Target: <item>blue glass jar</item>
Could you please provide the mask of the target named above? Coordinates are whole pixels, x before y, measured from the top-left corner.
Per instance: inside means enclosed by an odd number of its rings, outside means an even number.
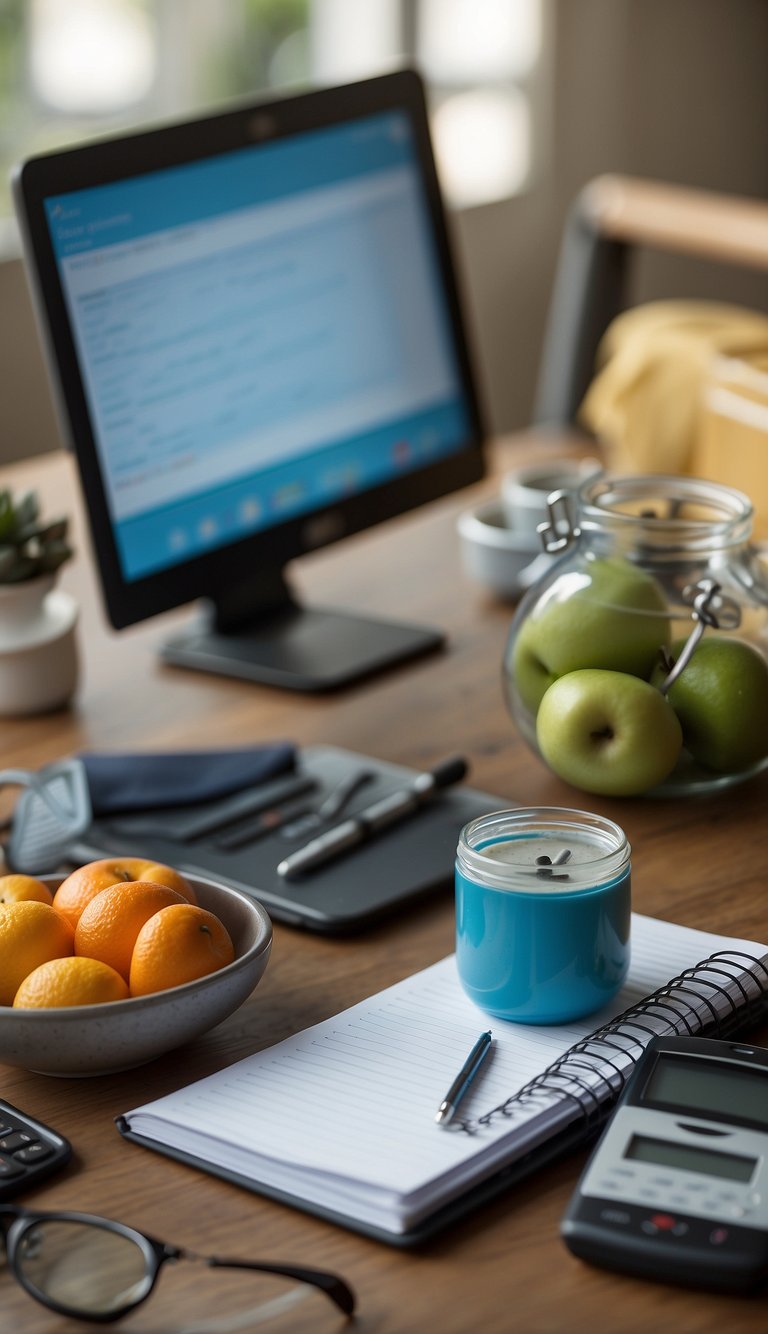
[[[624,832],[617,824],[589,812],[553,807],[502,810],[473,820],[461,831],[456,858],[456,953],[459,978],[470,999],[489,1014],[508,1020],[534,1024],[564,1023],[598,1010],[615,996],[625,979],[630,961],[631,885],[630,847]]]

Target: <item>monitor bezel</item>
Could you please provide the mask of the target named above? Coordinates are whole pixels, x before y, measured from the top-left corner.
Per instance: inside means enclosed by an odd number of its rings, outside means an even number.
[[[292,560],[402,514],[480,479],[484,474],[484,428],[442,198],[432,150],[423,82],[416,71],[409,69],[338,87],[319,89],[279,99],[241,104],[212,114],[106,138],[29,159],[14,172],[13,192],[23,236],[27,269],[63,432],[77,460],[106,611],[112,625],[119,629],[203,597],[214,602],[244,570],[281,571]],[[447,308],[452,341],[470,424],[467,438],[455,453],[375,487],[279,523],[139,579],[127,580],[121,567],[100,462],[67,308],[45,213],[46,198],[189,163],[305,131],[338,125],[386,110],[401,110],[409,116]]]

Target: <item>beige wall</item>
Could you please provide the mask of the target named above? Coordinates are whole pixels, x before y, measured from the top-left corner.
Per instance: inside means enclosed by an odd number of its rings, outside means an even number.
[[[596,173],[615,171],[768,199],[768,7],[763,0],[553,0],[554,36],[551,77],[552,115],[549,158],[542,177],[527,194],[506,203],[465,212],[454,223],[491,424],[498,429],[515,428],[529,420],[548,300],[564,215],[580,187]],[[660,255],[639,256],[636,297],[707,295],[768,308],[768,281],[748,273]]]
[[[0,463],[35,453],[47,452],[59,446],[60,436],[54,414],[49,386],[40,350],[24,273],[19,259],[0,259]]]
[[[502,430],[524,425],[529,417],[558,242],[565,212],[583,182],[607,169],[766,198],[768,194],[768,9],[765,0],[551,0],[550,29],[549,111],[544,129],[542,170],[529,192],[517,199],[459,214],[452,220],[478,371],[492,429]],[[0,460],[55,448],[60,443],[19,260],[0,264]],[[705,265],[658,256],[641,257],[636,294],[642,300],[661,295],[707,295],[724,297],[768,309],[768,283],[745,272],[716,271]]]

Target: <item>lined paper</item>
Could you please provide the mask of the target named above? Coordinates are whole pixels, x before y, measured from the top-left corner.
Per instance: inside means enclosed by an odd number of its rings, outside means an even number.
[[[563,1026],[518,1025],[491,1018],[468,999],[459,984],[453,955],[335,1016],[207,1078],[127,1114],[130,1130],[193,1155],[205,1165],[237,1172],[259,1185],[287,1191],[312,1204],[333,1208],[360,1221],[399,1231],[552,1133],[555,1124],[580,1112],[554,1097],[515,1111],[514,1121],[499,1116],[473,1134],[438,1127],[433,1121],[438,1105],[480,1032],[491,1027],[495,1043],[461,1108],[461,1118],[475,1118],[503,1102],[575,1044],[681,972],[720,950],[741,951],[761,958],[767,947],[632,915],[632,965],[628,981],[611,1006],[583,1021]],[[658,1031],[670,1031],[663,1020]]]

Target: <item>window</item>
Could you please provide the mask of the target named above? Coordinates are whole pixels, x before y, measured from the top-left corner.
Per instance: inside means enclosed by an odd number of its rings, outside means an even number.
[[[310,22],[312,73],[326,83],[367,76],[397,62],[414,61],[426,77],[430,101],[433,137],[441,182],[449,203],[462,208],[514,195],[527,185],[533,169],[535,126],[542,78],[543,0],[363,0],[318,0],[311,5]]]
[[[33,153],[155,120],[192,114],[241,96],[361,78],[404,63],[416,63],[427,79],[438,168],[448,203],[465,208],[523,190],[533,169],[538,88],[541,84],[543,0],[225,0],[0,0],[0,161],[5,179],[13,163]],[[7,190],[0,200],[0,215],[12,213]]]

